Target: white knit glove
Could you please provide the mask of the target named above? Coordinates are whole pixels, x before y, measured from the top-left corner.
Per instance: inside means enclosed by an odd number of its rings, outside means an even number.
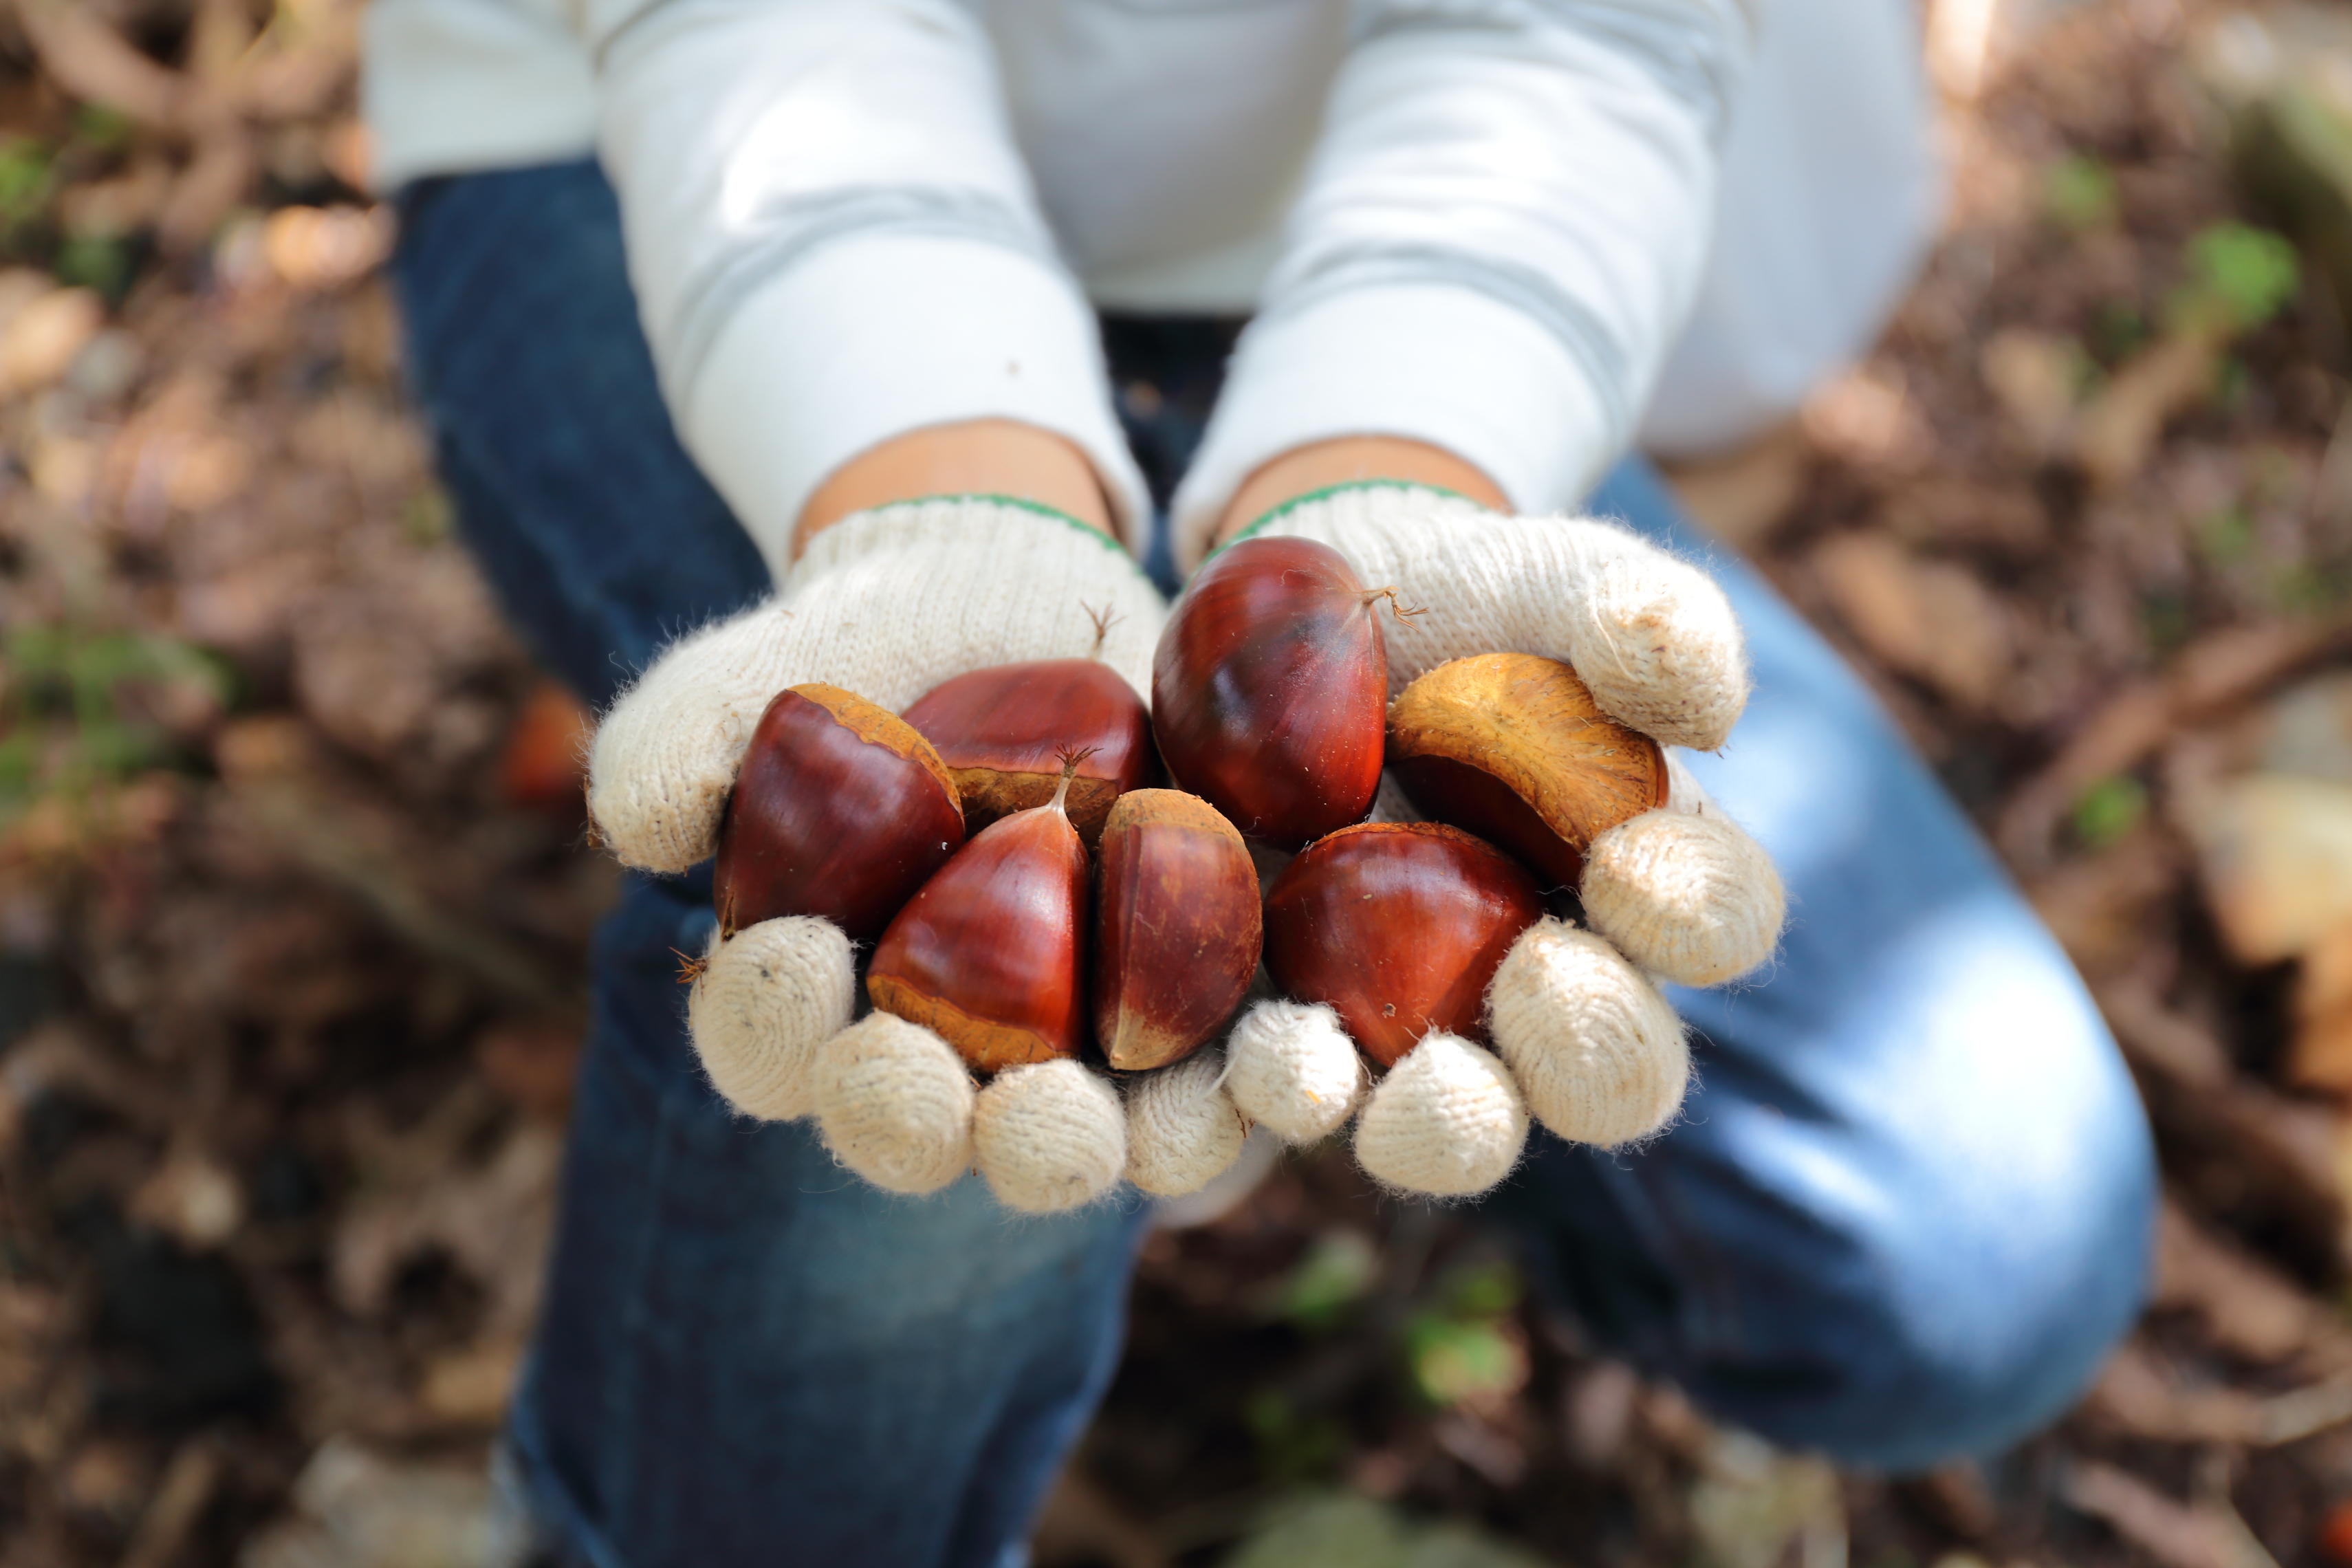
[[[1112,616],[1098,657],[1144,695],[1165,609],[1158,593],[1115,542],[1062,515],[993,498],[951,497],[896,505],[850,517],[817,534],[775,598],[677,642],[604,715],[591,754],[590,814],[622,862],[655,873],[677,874],[713,856],[728,795],[759,717],[778,690],[823,680],[898,712],[949,678],[1007,662],[1087,655],[1097,635],[1090,611]],[[828,921],[787,916],[714,938],[688,1004],[697,1052],[715,1088],[742,1112],[771,1121],[814,1115],[830,1149],[848,1169],[901,1194],[936,1191],[976,1166],[1007,1205],[1034,1212],[1068,1207],[1106,1193],[1129,1167],[1128,1110],[1108,1080],[1072,1059],[1013,1068],[978,1089],[960,1057],[933,1032],[879,1011],[853,1025],[856,989],[851,942]],[[1158,1191],[1169,1183],[1160,1099],[1137,1089],[1139,1174]],[[1181,1097],[1187,1110],[1210,1113],[1206,1137],[1188,1123],[1189,1149],[1239,1143],[1239,1124],[1222,1091]]]
[[[1776,943],[1783,915],[1782,885],[1768,857],[1707,795],[1670,750],[1668,804],[1601,834],[1589,849],[1580,890],[1589,931],[1548,917],[1520,936],[1486,994],[1493,1052],[1446,1034],[1429,1035],[1387,1073],[1364,1105],[1353,1140],[1360,1163],[1388,1186],[1438,1195],[1467,1195],[1499,1183],[1521,1154],[1529,1114],[1568,1141],[1613,1147],[1658,1131],[1679,1110],[1690,1072],[1683,1028],[1651,978],[1699,986],[1727,981],[1764,962]],[[1391,696],[1439,663],[1487,652],[1528,652],[1571,664],[1605,713],[1667,745],[1712,750],[1723,745],[1749,693],[1743,637],[1725,595],[1706,575],[1614,524],[1585,519],[1507,517],[1449,493],[1394,483],[1318,491],[1261,521],[1251,533],[1307,537],[1338,549],[1367,587],[1391,586],[1425,614],[1385,623]],[[1343,1124],[1363,1089],[1364,1070],[1330,1008],[1275,1000],[1254,1007],[1229,1039],[1227,1089],[1245,1114],[1295,1142],[1319,1140]],[[1398,792],[1384,786],[1376,816],[1410,816]]]

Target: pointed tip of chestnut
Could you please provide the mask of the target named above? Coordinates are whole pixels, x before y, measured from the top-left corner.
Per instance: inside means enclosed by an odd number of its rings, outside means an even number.
[[[1005,816],[1046,803],[1059,784],[1061,751],[1082,747],[1091,752],[1076,773],[1066,804],[1072,823],[1091,848],[1112,804],[1123,792],[1154,784],[1160,770],[1149,717],[1139,696],[1114,670],[1096,660],[1067,658],[1021,662],[967,672],[936,687],[905,710],[905,719],[932,742],[951,773],[972,833]]]
[[[1421,812],[1492,840],[1538,871],[1553,885],[1575,886],[1591,841],[1608,828],[1665,804],[1667,783],[1664,754],[1654,741],[1601,714],[1583,681],[1564,663],[1525,653],[1494,653],[1452,661],[1427,671],[1399,694],[1388,711],[1387,766]]]
[[[1494,847],[1459,829],[1435,823],[1362,824],[1328,835],[1297,857],[1268,889],[1265,907],[1265,959],[1276,984],[1297,1000],[1330,1005],[1363,1052],[1385,1067],[1401,1058],[1424,1035],[1437,1030],[1483,1042],[1485,989],[1517,936],[1544,913],[1540,894],[1530,875]]]
[[[866,990],[876,1007],[930,1028],[981,1072],[1075,1056],[1085,1042],[1087,855],[1076,829],[1064,812],[1048,805],[1016,812],[983,828],[919,890],[882,933],[868,967]]]
[[[1161,1067],[1188,1056],[1214,1034],[1239,1005],[1260,960],[1262,924],[1258,884],[1251,857],[1238,831],[1207,802],[1179,790],[1141,790],[1124,795],[1109,813],[1098,852],[1093,1004],[1096,1037],[1110,1066],[1126,1071]]]
[[[728,803],[714,871],[714,905],[730,932],[780,916],[814,916],[833,921],[855,941],[871,941],[965,838],[963,818],[953,779],[932,747],[915,729],[886,710],[837,687],[814,683],[785,689],[771,700],[754,731]]]
[[[1380,778],[1387,679],[1386,646],[1373,606],[1383,595],[1368,594],[1343,556],[1318,542],[1265,536],[1226,546],[1196,574],[1170,617],[1155,653],[1151,717],[1162,757],[1176,783],[1204,796],[1248,837],[1295,848],[1367,815]]]

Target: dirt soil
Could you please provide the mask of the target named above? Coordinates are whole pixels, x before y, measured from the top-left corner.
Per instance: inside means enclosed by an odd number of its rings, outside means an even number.
[[[584,942],[616,875],[583,839],[575,759],[584,720],[509,637],[467,559],[402,390],[397,321],[378,269],[392,238],[353,118],[352,0],[93,0],[0,10],[0,1568],[485,1562],[483,1464],[533,1310],[584,989]],[[1146,1245],[1119,1378],[1040,1528],[1047,1568],[1283,1561],[1832,1566],[2351,1563],[2352,1321],[2347,1322],[2344,1094],[2352,1089],[2352,905],[2261,877],[2263,835],[2351,778],[2352,443],[2346,327],[2315,252],[2295,253],[2236,166],[2202,49],[2225,13],[2168,0],[2087,0],[2007,23],[1980,63],[1937,19],[1956,180],[1949,228],[1879,349],[1757,448],[1677,476],[1694,504],[1849,654],[2012,867],[2089,978],[2138,1077],[2161,1142],[2168,1193],[2154,1305],[2081,1406],[2013,1454],[1894,1483],[1765,1448],[1604,1358],[1534,1300],[1502,1242],[1459,1215],[1380,1201],[1337,1151],[1290,1160],[1234,1213]],[[425,1535],[368,1534],[394,1514]]]

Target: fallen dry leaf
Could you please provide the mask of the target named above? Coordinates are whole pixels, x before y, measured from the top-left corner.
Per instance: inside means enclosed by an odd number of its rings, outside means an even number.
[[[98,1517],[118,1524],[133,1520],[154,1483],[152,1458],[146,1445],[122,1436],[101,1436],[79,1446],[55,1481],[59,1500],[75,1511]]]
[[[2336,923],[2304,952],[2296,985],[2294,1034],[2286,1066],[2287,1079],[2300,1087],[2339,1094],[2352,1094],[2352,920]]]
[[[2235,331],[2225,322],[2208,319],[2179,328],[2120,368],[2081,413],[2074,430],[2074,455],[2095,486],[2115,488],[2144,469],[2168,422],[2201,401],[2211,390],[2221,359]]]
[[[394,230],[387,208],[287,206],[275,211],[265,222],[262,241],[264,255],[279,279],[299,289],[322,290],[345,287],[377,268],[390,253]]]
[[[2259,965],[2298,956],[2352,915],[2352,786],[2294,775],[2259,773],[2221,784],[2185,825],[2194,836],[2207,895],[2223,936],[2240,961]]]
[[[2066,1467],[2062,1489],[2070,1505],[2107,1523],[2120,1537],[2171,1568],[2278,1568],[2273,1559],[2256,1542],[2235,1514],[2177,1502],[2125,1470],[2103,1463],[2079,1459]]]
[[[2105,779],[2136,769],[2179,731],[2238,711],[2271,687],[2352,643],[2352,628],[2341,624],[2313,626],[2267,623],[2224,628],[2199,639],[2181,651],[2163,675],[2126,683],[2076,728],[2054,758],[2013,788],[1996,822],[1994,838],[2012,868],[2029,876],[2045,869],[2053,859],[2057,829],[2084,791]]]
[[[1874,362],[1856,367],[1827,382],[1807,397],[1800,419],[1806,436],[1819,450],[1860,467],[1900,469],[1914,466],[1933,447],[1933,440],[1917,416],[1899,371]]]
[[[2262,771],[2302,775],[2352,785],[2352,672],[2330,671],[2300,682],[2279,693],[2263,710],[2259,753]]]
[[[203,1251],[221,1245],[236,1233],[245,1215],[244,1194],[233,1173],[192,1142],[184,1140],[176,1142],[148,1179],[132,1194],[127,1206],[131,1215],[172,1236],[194,1251]]]
[[[488,1478],[480,1469],[400,1461],[373,1454],[343,1437],[325,1442],[307,1463],[292,1491],[296,1512],[248,1541],[239,1559],[240,1568],[508,1568],[521,1562],[527,1543],[519,1536],[519,1523],[495,1508]]]
[[[2010,327],[1993,334],[1979,354],[1979,374],[2036,456],[2050,458],[2067,445],[2075,416],[2076,392],[2084,353],[2072,340],[2021,327]]]
[[[2079,969],[2093,976],[2126,969],[2145,951],[2147,930],[2156,911],[2179,888],[2187,869],[2174,838],[2153,821],[2144,820],[2125,837],[2103,850],[2074,858],[2027,885],[2028,898]]]
[[[1740,552],[1752,553],[1788,513],[1801,492],[1812,456],[1801,426],[1787,420],[1728,452],[1664,462],[1660,469],[1686,512],[1711,533]]]
[[[571,820],[582,812],[588,746],[594,731],[594,719],[564,687],[550,679],[536,686],[509,731],[499,765],[500,795],[512,805]]]
[[[0,327],[0,376],[6,390],[20,394],[46,388],[62,379],[75,359],[103,327],[105,313],[104,302],[90,289],[56,289],[23,304]]]
[[[1687,1503],[1700,1561],[1711,1568],[1773,1568],[1793,1549],[1800,1563],[1842,1562],[1845,1557],[1848,1522],[1835,1469],[1820,1458],[1782,1452],[1745,1433],[1718,1432],[1708,1446]]]
[[[485,1030],[476,1042],[476,1058],[485,1082],[523,1110],[558,1119],[569,1104],[583,1046],[583,1030],[577,1020],[563,1016],[504,1023]]]
[[[437,1168],[419,1180],[370,1192],[349,1206],[334,1240],[331,1273],[337,1300],[354,1313],[371,1316],[382,1309],[402,1264],[430,1248],[442,1248],[490,1298],[484,1320],[488,1331],[520,1337],[537,1310],[541,1268],[552,1225],[554,1189],[562,1146],[561,1131],[528,1121],[518,1125],[497,1152],[480,1165]]]
[[[1990,709],[2015,658],[2007,609],[1971,572],[1955,563],[1916,556],[1882,534],[1847,532],[1824,542],[1813,554],[1812,564],[1839,615],[1870,651],[1889,667],[1921,679],[1963,707],[1979,712]]]
[[[2160,1212],[2157,1257],[2156,1301],[2197,1311],[2217,1341],[2233,1353],[2256,1362],[2275,1363],[2304,1355],[2314,1366],[2335,1370],[2352,1369],[2352,1333],[2338,1323],[2332,1310],[2308,1295],[2278,1268],[2203,1225],[2178,1203],[2168,1198]]]
[[[502,1419],[514,1387],[525,1349],[521,1340],[510,1337],[496,1337],[436,1357],[426,1367],[418,1394],[419,1405],[434,1419],[452,1425],[487,1429],[495,1427]]]

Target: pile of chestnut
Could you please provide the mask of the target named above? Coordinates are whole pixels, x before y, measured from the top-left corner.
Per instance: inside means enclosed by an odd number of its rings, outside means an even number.
[[[716,904],[727,932],[782,915],[824,916],[869,951],[865,986],[875,1007],[931,1028],[979,1072],[1094,1052],[1113,1070],[1165,1067],[1217,1036],[1240,1006],[1263,959],[1276,991],[1334,1009],[1361,1051],[1386,1068],[1433,1029],[1482,1041],[1484,993],[1516,938],[1545,913],[1544,889],[1573,887],[1593,837],[1665,801],[1666,770],[1657,744],[1601,714],[1571,668],[1534,656],[1499,652],[1440,665],[1390,700],[1382,616],[1416,613],[1360,583],[1340,554],[1312,541],[1261,537],[1216,554],[1175,607],[1155,653],[1150,712],[1124,680],[1096,658],[1034,660],[950,679],[897,716],[839,688],[807,684],[776,695],[761,718],[727,810],[717,863]],[[1384,767],[1427,821],[1368,823]],[[1296,854],[1262,886],[1249,843]]]

